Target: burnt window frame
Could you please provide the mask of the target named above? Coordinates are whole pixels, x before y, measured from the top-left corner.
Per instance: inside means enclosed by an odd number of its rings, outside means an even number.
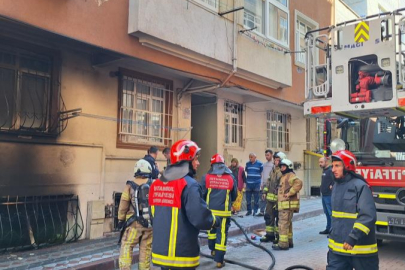
[[[11,134],[16,135],[40,137],[55,137],[59,135],[61,126],[59,122],[60,104],[60,92],[61,70],[61,51],[32,43],[1,37],[0,40],[0,51],[7,51],[16,55],[16,58],[24,53],[33,58],[37,57],[39,59],[49,59],[49,83],[48,102],[46,110],[46,122],[43,129],[36,128],[18,127],[0,128],[0,135]],[[15,82],[13,94],[17,94],[21,90],[17,89],[22,82],[22,76],[18,74],[22,72],[20,65],[13,68],[9,65],[0,63],[0,68],[15,70]],[[21,113],[18,108],[14,108],[13,113],[13,120],[15,125],[18,121],[14,118],[21,117],[16,115]],[[21,102],[21,97],[16,96],[17,102]],[[30,72],[25,73],[30,74]]]

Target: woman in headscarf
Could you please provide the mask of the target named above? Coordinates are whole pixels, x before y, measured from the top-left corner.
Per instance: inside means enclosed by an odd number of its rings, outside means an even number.
[[[237,179],[238,187],[238,194],[236,199],[232,206],[232,212],[233,214],[237,214],[241,209],[242,202],[245,183],[246,181],[246,177],[243,166],[239,166],[239,164],[238,159],[234,158],[231,161],[231,166],[229,166],[229,168],[232,172],[233,176]]]

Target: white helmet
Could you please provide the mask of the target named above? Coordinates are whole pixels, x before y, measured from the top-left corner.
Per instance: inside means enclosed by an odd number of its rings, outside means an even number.
[[[286,159],[287,157],[287,155],[285,153],[281,152],[277,152],[274,157],[276,158],[280,158],[280,160]]]
[[[145,176],[147,177],[151,175],[152,171],[152,167],[150,163],[144,159],[140,159],[135,165],[134,170],[134,176]]]
[[[286,159],[282,159],[280,163],[280,167],[283,165],[287,166],[288,169],[293,169],[293,163],[289,160],[285,158]]]

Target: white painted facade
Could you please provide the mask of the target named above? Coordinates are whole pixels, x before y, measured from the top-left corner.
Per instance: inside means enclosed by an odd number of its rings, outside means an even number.
[[[218,16],[217,11],[210,10],[198,4],[194,1],[174,0],[169,1],[151,0],[130,0],[128,33],[139,38],[140,42],[145,46],[177,56],[196,63],[205,65],[219,71],[231,71],[234,46],[233,41],[233,17]],[[274,88],[284,88],[292,85],[291,55],[264,46],[257,41],[238,31],[243,29],[243,10],[233,13],[237,23],[236,31],[236,58],[238,71],[234,76],[249,79],[266,86]],[[243,6],[244,1],[236,1],[236,7]],[[224,7],[229,9],[233,9],[233,4]]]

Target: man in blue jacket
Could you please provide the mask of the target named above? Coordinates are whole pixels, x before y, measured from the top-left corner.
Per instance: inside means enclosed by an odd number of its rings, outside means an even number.
[[[152,261],[154,265],[159,266],[163,269],[185,269],[189,270],[194,269],[199,265],[200,253],[198,238],[199,230],[209,230],[214,227],[218,227],[218,220],[207,207],[206,203],[202,198],[201,188],[197,181],[193,178],[199,165],[198,157],[200,149],[195,142],[187,140],[180,140],[173,145],[171,149],[171,165],[163,173],[162,177],[154,182],[150,188],[149,197],[149,204],[151,207],[153,230],[152,257]]]
[[[363,177],[355,173],[356,163],[356,157],[348,150],[340,150],[332,155],[332,171],[336,182],[332,189],[332,228],[329,239],[329,246],[327,270],[347,270],[351,269],[362,270],[379,270],[379,260],[375,232],[376,210],[371,191]]]
[[[256,215],[259,209],[259,202],[261,182],[262,179],[263,165],[257,158],[255,153],[249,153],[249,160],[246,164],[245,170],[247,174],[246,181],[246,192],[247,208],[247,212],[246,216],[252,215],[252,208],[251,204],[252,194],[254,198],[254,202],[253,215]]]

